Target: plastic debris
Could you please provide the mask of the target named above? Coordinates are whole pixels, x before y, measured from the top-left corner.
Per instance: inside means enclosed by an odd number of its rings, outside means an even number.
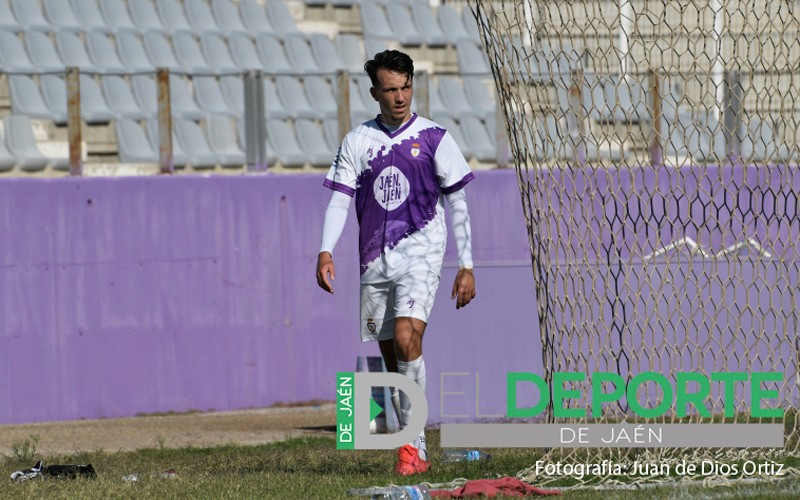
[[[78,464],[56,465],[43,466],[43,462],[40,460],[34,466],[29,469],[16,471],[11,474],[12,481],[19,482],[25,481],[39,477],[61,478],[74,479],[81,477],[96,478],[96,472],[91,464]]]

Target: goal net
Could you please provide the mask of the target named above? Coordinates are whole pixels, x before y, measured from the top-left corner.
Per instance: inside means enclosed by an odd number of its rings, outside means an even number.
[[[712,419],[693,412],[680,418],[674,411],[655,419],[659,422],[784,423],[785,435],[784,455],[798,451],[798,430],[794,416],[798,401],[798,316],[800,225],[800,180],[798,138],[800,111],[800,4],[781,0],[519,0],[471,3],[495,81],[526,216],[536,293],[545,380],[560,372],[614,372],[627,382],[642,372],[659,372],[674,384],[677,373],[780,372],[781,380],[768,385],[779,394],[769,402],[784,409],[784,418],[754,417],[747,382],[735,385],[735,412],[726,416],[725,391],[713,386],[705,403]],[[633,450],[571,449],[550,450],[561,459],[589,460],[610,454],[656,456],[723,453],[727,450],[639,449]],[[601,418],[557,419],[551,405],[547,413],[550,422],[601,422],[636,421],[624,397],[604,407]],[[651,409],[663,403],[664,391],[650,383],[637,387],[637,401]],[[565,403],[578,408],[589,408],[590,389],[575,384],[582,396]],[[769,454],[776,450],[752,449],[746,453]]]

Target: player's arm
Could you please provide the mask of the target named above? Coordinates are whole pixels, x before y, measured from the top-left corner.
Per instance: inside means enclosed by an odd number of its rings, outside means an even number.
[[[476,296],[471,244],[471,226],[465,189],[461,189],[445,195],[450,208],[452,231],[455,240],[458,257],[459,267],[452,289],[451,299],[456,299],[456,308],[458,309],[467,305]]]
[[[338,191],[333,191],[327,208],[325,214],[323,225],[322,243],[318,258],[316,277],[318,285],[324,290],[330,293],[334,293],[331,281],[335,280],[335,267],[333,262],[332,253],[341,235],[344,228],[352,198],[346,194]]]

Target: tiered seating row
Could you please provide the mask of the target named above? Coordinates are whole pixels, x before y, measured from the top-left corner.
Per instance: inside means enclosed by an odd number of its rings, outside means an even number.
[[[216,160],[175,153],[177,167],[185,160],[195,168],[242,166],[244,145],[241,130],[244,104],[242,73],[252,70],[263,71],[268,131],[281,135],[283,140],[268,140],[268,156],[284,165],[299,166],[289,146],[309,141],[303,135],[328,138],[337,109],[334,72],[345,69],[355,74],[351,80],[351,117],[353,124],[375,116],[377,109],[369,93],[369,83],[362,73],[366,56],[364,36],[343,32],[332,38],[325,34],[300,32],[284,1],[226,0],[0,0],[0,67],[7,76],[12,113],[61,125],[66,123],[66,87],[63,74],[67,66],[80,68],[81,110],[83,120],[92,126],[113,123],[121,162],[157,161],[157,146],[152,131],[157,111],[155,68],[170,68],[171,109],[175,118],[174,147],[194,152],[208,150],[218,155]],[[488,64],[477,46],[477,31],[468,29],[469,18],[444,5],[434,12],[426,2],[392,2],[364,0],[357,3],[366,26],[367,5],[372,5],[393,29],[366,40],[368,47],[381,49],[392,41],[397,28],[436,36],[420,43],[456,45],[465,71],[488,75]],[[475,130],[484,131],[477,143],[468,133],[454,130],[468,157],[490,158],[483,139],[494,141],[494,118],[481,117]],[[327,151],[308,155],[307,165],[327,167],[337,146],[324,141],[300,148],[301,154],[322,145]],[[465,107],[439,105],[438,92],[432,92],[432,117],[447,119],[457,128],[471,122],[447,111]],[[232,141],[215,141],[215,135],[236,139]],[[461,86],[460,76],[451,79]],[[229,130],[220,132],[227,123]]]

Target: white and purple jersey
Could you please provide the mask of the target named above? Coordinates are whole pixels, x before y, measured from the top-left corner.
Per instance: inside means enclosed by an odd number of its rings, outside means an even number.
[[[359,245],[362,283],[376,283],[390,281],[407,272],[440,272],[446,244],[447,232],[444,216],[444,195],[457,191],[475,178],[451,135],[443,128],[434,122],[414,114],[412,118],[392,133],[376,118],[358,126],[345,136],[324,183],[326,187],[355,197],[357,216],[360,228]]]

